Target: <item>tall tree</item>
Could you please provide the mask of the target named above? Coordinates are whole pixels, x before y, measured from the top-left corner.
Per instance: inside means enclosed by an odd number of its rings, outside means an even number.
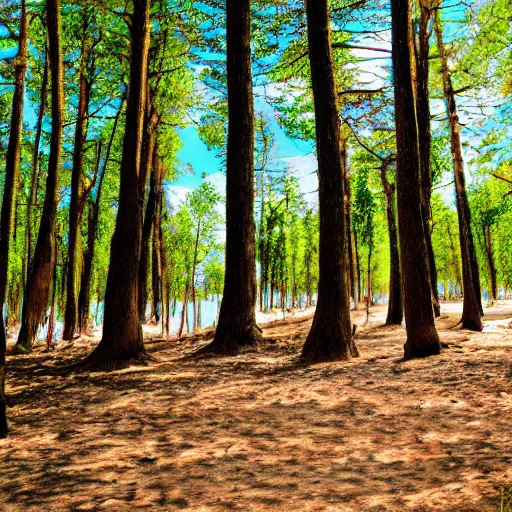
[[[91,16],[87,9],[84,9],[80,26],[82,33],[82,38],[80,61],[77,118],[76,122],[73,155],[71,179],[71,196],[69,214],[66,289],[66,302],[64,320],[63,339],[68,340],[72,339],[76,331],[78,316],[78,286],[79,282],[77,273],[78,269],[79,257],[78,247],[80,228],[85,203],[88,193],[84,188],[83,177],[84,147],[87,138],[89,110],[92,82],[91,78],[94,74],[94,61],[92,57],[94,50],[94,43],[89,33],[91,21]]]
[[[27,47],[27,18],[26,1],[22,0],[21,7],[18,42],[18,53],[14,63],[15,88],[12,103],[10,131],[6,157],[4,186],[1,213],[0,228],[0,438],[6,437],[8,429],[6,418],[5,385],[6,370],[5,365],[6,343],[6,328],[4,324],[3,307],[6,296],[8,276],[9,250],[12,222],[13,205],[16,199],[17,183],[20,172],[21,139],[23,123],[23,111],[25,92],[26,59]]]
[[[434,312],[436,317],[440,316],[440,307],[438,291],[437,272],[431,234],[432,224],[431,200],[432,190],[431,155],[431,118],[429,100],[429,47],[430,23],[434,8],[431,4],[431,0],[419,0],[420,13],[419,17],[417,42],[415,46],[416,78],[416,102],[419,144],[421,192],[422,204],[422,214],[423,218],[431,287]]]
[[[254,114],[251,61],[251,0],[226,0],[227,73],[228,107],[228,134],[226,168],[226,243],[225,256],[226,264],[224,290],[218,323],[213,342],[204,350],[222,354],[236,353],[240,347],[258,344],[262,335],[256,324],[255,308],[256,302],[255,227],[253,215],[254,203]]]
[[[157,192],[161,186],[162,176],[162,167],[156,156],[156,147],[153,150],[153,163],[151,167],[149,192],[143,224],[141,246],[141,252],[138,271],[139,289],[138,305],[140,322],[144,323],[146,319],[147,291],[147,282],[150,257],[151,239],[151,235],[154,225],[158,206],[157,201]]]
[[[305,0],[306,9],[309,56],[316,125],[316,145],[318,160],[320,224],[318,301],[311,329],[302,351],[303,358],[313,361],[348,359],[358,354],[353,338],[347,282],[346,261],[346,234],[344,208],[344,188],[341,156],[339,148],[340,134],[340,124],[336,99],[336,86],[334,77],[329,25],[330,21],[327,0]]]
[[[104,323],[102,340],[88,359],[91,366],[110,367],[130,361],[146,361],[146,356],[138,310],[138,272],[141,247],[143,215],[143,201],[140,183],[142,136],[146,102],[149,42],[150,41],[149,0],[133,0],[133,11],[130,17],[131,53],[130,74],[126,112],[126,120],[120,169],[120,187],[118,209],[115,229],[111,244],[110,263],[107,279],[104,303]]]
[[[15,351],[23,353],[32,351],[32,345],[38,326],[42,321],[47,309],[50,291],[54,275],[54,267],[56,254],[55,239],[55,233],[58,199],[58,183],[63,127],[63,107],[64,103],[63,68],[61,41],[61,7],[60,0],[47,0],[46,7],[46,18],[48,33],[49,49],[48,54],[50,62],[51,77],[52,127],[45,196],[37,241],[32,265],[27,280],[22,313],[22,323]]]
[[[350,295],[354,301],[355,309],[357,309],[359,299],[357,291],[356,273],[353,250],[352,239],[351,199],[350,178],[348,159],[347,138],[342,134],[340,142],[340,147],[345,196],[345,220],[346,236],[348,276]]]
[[[91,196],[93,189],[89,190],[89,207],[87,223],[87,247],[83,254],[83,265],[78,302],[79,327],[81,332],[85,332],[88,326],[90,303],[90,291],[93,265],[96,243],[100,209],[100,204],[104,182],[116,131],[121,113],[123,111],[124,97],[115,118],[99,178],[99,182],[96,189],[96,196],[94,200]],[[98,147],[98,159],[101,154],[101,143]]]
[[[32,158],[32,162],[30,188],[28,199],[26,225],[26,241],[27,245],[26,266],[26,274],[27,276],[32,263],[32,222],[32,210],[36,202],[39,177],[38,169],[40,157],[40,145],[42,130],[45,108],[46,110],[48,81],[48,71],[49,65],[47,56],[47,52],[45,49],[44,58],[44,66],[41,84],[39,100],[39,109],[38,113]]]
[[[381,182],[383,186],[386,203],[386,213],[388,226],[390,255],[390,272],[388,308],[386,320],[386,325],[401,325],[403,320],[403,300],[398,239],[398,233],[395,209],[395,185],[388,180],[387,173],[387,169],[391,160],[389,157],[382,160],[380,168]]]
[[[392,24],[392,54],[395,96],[395,112],[397,159],[397,196],[400,246],[407,339],[404,349],[406,359],[429,356],[440,353],[440,341],[436,330],[433,313],[426,246],[422,216],[421,201],[418,135],[411,69],[411,60],[409,40],[410,0],[391,0]]]
[[[444,44],[442,31],[439,21],[439,16],[436,10],[434,25],[439,53],[441,60],[441,70],[444,88],[444,93],[449,121],[451,145],[454,172],[456,203],[459,227],[459,233],[462,261],[464,302],[461,322],[463,328],[475,331],[482,331],[483,327],[481,316],[483,312],[481,301],[480,274],[474,244],[471,223],[471,217],[465,179],[460,132],[461,127],[459,120],[454,91],[448,67],[448,58]]]

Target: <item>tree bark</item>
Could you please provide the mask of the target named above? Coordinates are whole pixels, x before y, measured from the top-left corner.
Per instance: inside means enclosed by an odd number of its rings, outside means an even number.
[[[52,104],[52,128],[46,185],[45,196],[33,263],[27,280],[22,315],[22,324],[16,346],[15,351],[21,353],[26,353],[31,351],[37,328],[44,318],[48,305],[50,289],[53,278],[53,269],[56,255],[55,238],[55,230],[58,200],[58,181],[62,140],[64,92],[63,81],[63,68],[61,44],[61,25],[60,0],[46,0],[46,16],[48,33],[51,76]]]
[[[220,354],[232,354],[238,352],[240,347],[259,344],[262,335],[256,324],[255,308],[257,295],[256,286],[254,205],[254,110],[252,84],[251,55],[251,0],[226,0],[226,6],[228,117],[228,133],[226,177],[226,235],[224,291],[218,323],[213,342],[204,350]]]
[[[431,122],[429,92],[429,24],[432,12],[424,0],[420,0],[420,17],[418,31],[418,43],[416,47],[416,105],[418,128],[422,208],[422,212],[429,267],[429,275],[431,287],[433,308],[436,317],[440,317],[440,307],[437,280],[437,272],[431,234],[432,219],[431,202],[432,189],[431,158]]]
[[[340,127],[336,98],[337,91],[334,77],[329,26],[330,22],[327,0],[306,0],[306,8],[309,55],[316,124],[316,144],[318,159],[320,229],[318,301],[311,328],[302,351],[302,357],[310,361],[346,360],[358,354],[353,338],[348,289],[347,285],[345,206],[344,188],[341,157],[339,149]]]
[[[18,42],[18,54],[14,63],[15,88],[12,103],[11,118],[9,138],[5,162],[5,174],[0,223],[0,438],[6,437],[8,430],[6,415],[5,384],[6,371],[5,367],[6,343],[6,325],[4,324],[3,309],[6,297],[8,276],[9,250],[12,221],[13,206],[16,201],[17,182],[20,173],[21,140],[23,125],[23,113],[25,90],[26,60],[27,46],[27,20],[26,1],[22,0]]]
[[[90,56],[90,50],[86,35],[84,35],[81,52],[80,65],[79,88],[78,107],[75,134],[71,181],[71,193],[69,217],[66,292],[66,301],[64,319],[63,340],[72,340],[76,330],[78,317],[78,292],[77,288],[78,282],[78,244],[82,217],[85,204],[83,176],[83,168],[84,146],[87,136],[88,122],[87,124],[90,96],[90,83],[86,74]],[[85,33],[88,28],[88,22],[84,14],[83,29]]]
[[[392,54],[395,96],[395,111],[397,158],[397,194],[400,252],[401,260],[407,340],[404,349],[404,358],[408,359],[439,354],[441,347],[434,320],[431,297],[426,244],[422,220],[418,136],[411,71],[411,60],[409,40],[409,28],[410,0],[391,0],[392,26]]]
[[[386,203],[386,211],[389,237],[390,257],[390,271],[389,294],[388,308],[386,320],[386,325],[401,325],[403,320],[403,300],[398,241],[398,234],[395,211],[395,191],[394,187],[388,180],[386,174],[389,160],[383,162],[380,170],[382,183],[385,195]]]
[[[481,295],[479,269],[475,251],[471,226],[471,217],[464,173],[459,121],[454,92],[448,67],[448,60],[443,41],[442,32],[436,11],[434,24],[440,57],[445,99],[448,113],[455,183],[456,202],[459,226],[459,236],[462,260],[463,282],[463,293],[464,297],[462,319],[462,327],[474,331],[482,331],[483,327],[481,316],[483,312],[481,301]]]
[[[142,133],[145,113],[149,39],[150,39],[149,0],[134,0],[131,21],[131,62],[126,113],[126,121],[120,172],[121,177],[118,212],[115,229],[111,244],[110,263],[107,279],[104,304],[103,338],[95,350],[89,357],[90,366],[111,368],[128,364],[132,361],[143,362],[147,359],[138,312],[138,271],[141,247],[143,214],[143,199],[140,185]]]

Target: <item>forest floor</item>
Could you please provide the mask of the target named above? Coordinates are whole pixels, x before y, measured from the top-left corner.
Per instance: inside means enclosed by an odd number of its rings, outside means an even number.
[[[392,511],[499,512],[501,491],[512,486],[512,301],[503,301],[486,311],[486,332],[476,334],[454,328],[460,315],[461,303],[445,304],[438,325],[442,342],[447,345],[440,356],[401,363],[405,330],[381,326],[386,307],[375,307],[369,325],[358,328],[356,340],[361,356],[349,362],[308,365],[298,359],[312,320],[308,319],[264,329],[268,344],[260,351],[227,358],[195,358],[190,355],[212,337],[209,332],[186,338],[181,342],[147,339],[147,349],[154,359],[149,365],[107,373],[82,373],[64,368],[87,354],[98,340],[90,337],[60,344],[50,353],[38,346],[31,355],[9,357],[10,437],[0,442],[0,511],[251,511],[306,511],[387,512]],[[364,323],[364,312],[354,312],[355,323]],[[147,328],[149,337],[156,329]]]

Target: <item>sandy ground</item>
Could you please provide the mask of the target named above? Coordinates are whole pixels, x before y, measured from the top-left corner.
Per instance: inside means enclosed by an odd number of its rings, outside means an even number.
[[[155,361],[146,367],[134,367],[117,372],[85,374],[61,369],[86,354],[97,341],[91,338],[60,344],[51,354],[38,347],[30,356],[9,357],[10,427],[10,438],[0,441],[0,511],[175,511],[316,511],[385,512],[392,511],[499,512],[501,489],[512,485],[512,302],[503,302],[486,311],[486,332],[475,334],[451,328],[457,323],[461,304],[446,304],[438,324],[442,341],[449,345],[439,357],[401,363],[404,329],[380,327],[386,308],[374,308],[369,325],[358,329],[357,342],[361,355],[352,362],[306,365],[297,358],[310,326],[310,320],[264,329],[268,344],[262,351],[229,358],[194,358],[189,355],[210,338],[206,333],[179,343],[152,339],[146,344]],[[354,312],[356,324],[364,320],[361,312]]]

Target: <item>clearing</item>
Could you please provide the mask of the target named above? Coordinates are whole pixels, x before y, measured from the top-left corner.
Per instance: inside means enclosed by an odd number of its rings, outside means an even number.
[[[61,342],[51,354],[37,346],[32,355],[9,357],[10,437],[0,442],[0,511],[131,511],[135,510],[244,511],[309,511],[378,512],[392,511],[499,512],[501,489],[512,485],[512,301],[502,301],[485,311],[486,332],[475,334],[453,328],[460,315],[461,303],[443,304],[443,316],[438,322],[441,339],[448,346],[440,356],[401,363],[405,329],[381,327],[385,307],[374,307],[370,325],[358,328],[357,343],[361,356],[351,362],[306,365],[297,358],[311,323],[310,319],[266,328],[263,333],[270,343],[261,352],[226,358],[194,358],[188,356],[211,338],[211,332],[185,338],[182,343],[149,338],[146,346],[155,360],[148,366],[107,373],[85,374],[62,369],[87,354],[98,339],[85,338],[69,343]],[[363,312],[354,312],[355,323],[364,322]]]

